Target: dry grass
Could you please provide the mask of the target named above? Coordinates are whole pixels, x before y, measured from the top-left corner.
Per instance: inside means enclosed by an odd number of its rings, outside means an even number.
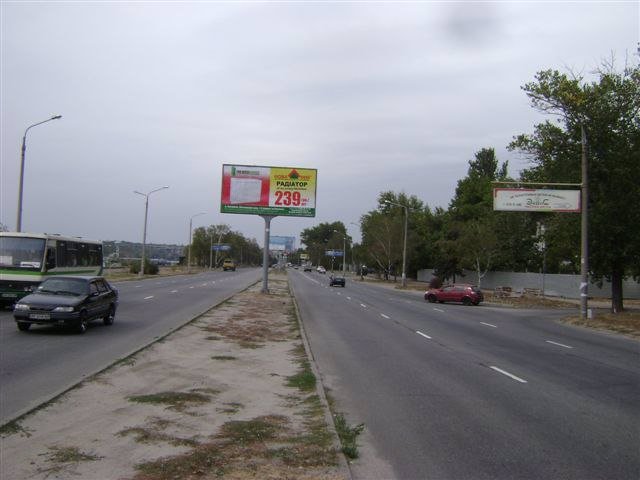
[[[623,334],[636,338],[640,338],[640,310],[628,310],[616,314],[604,311],[596,311],[594,318],[584,320],[578,315],[573,315],[565,318],[564,321],[572,324],[601,330],[605,330]]]

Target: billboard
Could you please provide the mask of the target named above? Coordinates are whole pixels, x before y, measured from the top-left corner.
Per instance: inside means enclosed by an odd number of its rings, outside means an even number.
[[[580,190],[527,189],[507,188],[494,188],[493,193],[493,200],[494,210],[501,211],[558,212],[580,212],[581,207],[580,202]]]
[[[224,164],[222,174],[221,213],[232,213],[281,216],[315,217],[316,203],[316,190],[317,170],[291,167],[278,167]]]
[[[282,251],[288,253],[292,253],[295,248],[295,237],[279,236],[270,236],[269,245],[269,251]]]

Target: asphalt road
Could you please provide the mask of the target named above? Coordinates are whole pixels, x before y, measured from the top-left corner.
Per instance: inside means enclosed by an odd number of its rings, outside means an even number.
[[[114,284],[119,292],[119,305],[113,326],[105,326],[99,321],[93,321],[84,335],[78,335],[66,330],[53,327],[33,325],[28,332],[18,332],[10,310],[0,311],[0,425],[49,400],[82,380],[170,332],[229,297],[253,284],[261,278],[261,269],[239,269],[234,272],[214,271],[200,274],[154,278],[136,281],[119,282]]]
[[[554,321],[567,312],[510,309],[487,306],[469,307],[453,304],[428,304],[419,292],[404,292],[347,280],[346,288],[329,288],[326,275],[291,271],[290,278],[315,361],[339,411],[345,412],[350,424],[366,423],[362,458],[352,466],[355,479],[393,478],[404,479],[639,479],[640,471],[640,343],[625,337],[570,326]],[[366,458],[367,452],[375,452],[384,468],[378,472],[375,458]]]

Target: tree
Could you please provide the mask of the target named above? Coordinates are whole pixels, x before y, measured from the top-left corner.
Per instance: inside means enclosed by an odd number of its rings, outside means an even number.
[[[436,273],[444,278],[453,277],[460,272],[462,267],[473,269],[477,274],[478,284],[489,269],[495,265],[500,251],[500,238],[497,234],[498,216],[493,210],[492,182],[496,180],[505,180],[507,176],[507,161],[500,166],[494,148],[483,148],[475,153],[474,159],[469,161],[467,176],[458,181],[455,196],[450,205],[448,213],[444,218],[444,231],[438,243],[441,257],[437,263]]]
[[[541,112],[558,116],[557,125],[548,121],[535,127],[533,135],[520,135],[511,143],[510,148],[528,154],[534,166],[523,174],[523,178],[547,182],[581,182],[580,159],[581,129],[585,128],[588,145],[588,162],[589,262],[591,277],[596,280],[609,279],[612,285],[612,311],[623,311],[622,281],[627,276],[640,276],[640,190],[640,90],[640,68],[627,66],[620,72],[615,72],[611,61],[595,73],[595,80],[588,82],[581,76],[569,76],[554,70],[540,71],[534,80],[522,87],[534,107]],[[556,220],[568,227],[573,219]]]

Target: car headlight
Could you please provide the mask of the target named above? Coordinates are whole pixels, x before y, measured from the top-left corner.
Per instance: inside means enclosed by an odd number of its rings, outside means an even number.
[[[17,303],[14,307],[14,311],[26,311],[30,309],[29,305]]]
[[[74,307],[68,306],[59,306],[53,309],[54,312],[63,312],[67,313],[72,312],[74,311]]]

